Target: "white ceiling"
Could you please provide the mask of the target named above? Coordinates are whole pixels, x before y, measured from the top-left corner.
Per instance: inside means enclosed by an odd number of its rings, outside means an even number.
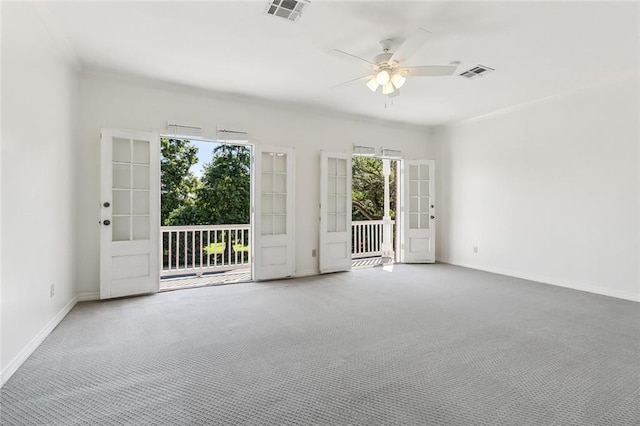
[[[301,20],[296,24],[264,14],[267,0],[258,1],[160,2],[61,2],[45,4],[84,69],[110,71],[216,91],[303,104],[381,119],[428,125],[464,120],[504,108],[639,72],[639,6],[637,2],[510,2],[340,1],[312,0]],[[330,49],[341,49],[371,60],[380,50],[379,41],[388,37],[399,43],[418,28],[428,29],[434,35],[405,65],[445,64],[460,60],[459,72],[481,63],[497,70],[485,77],[469,80],[458,77],[410,77],[393,104],[385,108],[385,96],[370,92],[362,82],[331,89],[336,84],[367,74],[358,64],[327,54]]]

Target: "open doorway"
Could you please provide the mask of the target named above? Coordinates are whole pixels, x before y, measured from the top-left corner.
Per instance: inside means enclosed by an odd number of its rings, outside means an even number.
[[[398,179],[400,167],[399,160],[365,156],[354,156],[352,158],[352,268],[358,268],[375,266],[398,261],[397,241],[399,233],[398,223],[396,219],[399,191]]]
[[[251,265],[251,163],[252,147],[248,145],[223,143],[215,141],[169,137],[162,137],[160,141],[161,147],[161,168],[160,290],[169,290],[199,286],[246,282],[252,280]]]

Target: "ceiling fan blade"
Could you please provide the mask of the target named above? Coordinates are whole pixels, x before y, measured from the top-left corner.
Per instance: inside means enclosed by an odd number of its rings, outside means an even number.
[[[457,68],[457,65],[431,65],[427,66],[420,66],[401,68],[400,72],[406,73],[407,76],[449,76],[454,74]]]
[[[429,31],[423,29],[419,29],[406,39],[396,50],[391,57],[390,61],[395,61],[399,63],[403,63],[416,52],[421,48],[431,35]]]
[[[371,78],[372,78],[372,77],[371,73],[367,75],[350,80],[330,87],[330,89],[332,89],[340,87],[354,83],[360,81],[366,81]]]
[[[354,61],[356,61],[362,65],[368,67],[366,68],[373,69],[377,65],[365,59],[349,53],[337,49],[333,49],[328,52],[335,56],[343,58]]]

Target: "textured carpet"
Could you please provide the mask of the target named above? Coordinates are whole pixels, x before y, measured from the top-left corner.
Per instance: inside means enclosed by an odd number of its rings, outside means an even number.
[[[2,425],[25,424],[258,424],[262,425],[315,424],[570,425],[640,425],[640,304],[447,265],[398,265],[391,272],[378,268],[285,281],[199,288],[128,299],[79,304],[2,388]]]

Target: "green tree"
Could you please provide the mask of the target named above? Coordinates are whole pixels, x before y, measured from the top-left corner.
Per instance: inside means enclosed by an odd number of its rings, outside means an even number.
[[[249,147],[229,145],[220,145],[213,150],[213,157],[210,163],[204,165],[204,172],[201,179],[202,185],[197,191],[196,206],[206,213],[209,223],[222,224],[248,224],[250,219],[250,152]]]
[[[199,179],[190,172],[190,168],[198,162],[198,148],[188,140],[161,138],[161,223],[165,225],[171,225],[169,219],[174,210],[190,205],[194,205],[194,200],[199,184]]]
[[[375,158],[354,156],[352,160],[352,216],[354,221],[361,220],[378,220],[382,219],[384,212],[384,186],[383,165],[382,160]],[[390,214],[392,218],[395,216],[396,192],[395,175],[395,170],[397,162],[392,161],[390,180]]]

